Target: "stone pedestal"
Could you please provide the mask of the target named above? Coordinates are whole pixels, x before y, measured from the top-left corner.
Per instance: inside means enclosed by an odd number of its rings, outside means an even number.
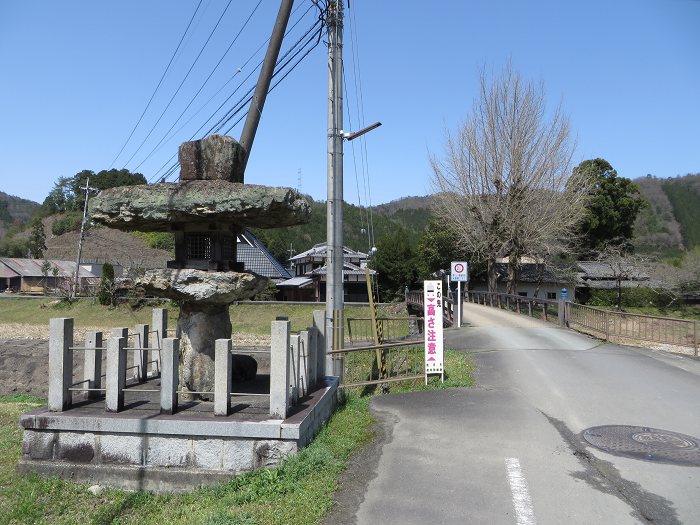
[[[195,395],[201,399],[213,399],[215,368],[215,340],[220,339],[231,339],[232,327],[228,310],[228,305],[208,304],[186,302],[181,305],[179,318],[177,324],[177,335],[180,339],[180,369],[179,380],[181,389],[196,392],[212,392],[212,395]]]

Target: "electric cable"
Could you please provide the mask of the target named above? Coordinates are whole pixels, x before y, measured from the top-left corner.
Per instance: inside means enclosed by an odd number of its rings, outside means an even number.
[[[192,71],[203,53],[214,34],[224,16],[228,10],[233,0],[229,0],[226,6],[219,17],[216,23],[196,57],[175,92],[146,136],[131,157],[126,161],[124,165],[128,165],[134,157],[141,149],[153,132],[167,111]]]
[[[203,0],[200,0],[196,8],[169,61],[162,75],[147,104],[123,145],[111,163],[108,169],[112,168],[132,137],[138,127],[151,104],[166,75],[169,70],[182,43],[198,12]]]

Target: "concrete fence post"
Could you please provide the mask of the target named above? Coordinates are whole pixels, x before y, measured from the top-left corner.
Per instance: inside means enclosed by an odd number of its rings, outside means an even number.
[[[72,318],[52,318],[50,322],[49,353],[49,374],[48,407],[50,411],[59,412],[70,408],[72,401],[72,394],[70,390],[72,383],[73,361],[73,352],[71,348],[73,344],[73,328],[74,324]]]
[[[214,392],[214,416],[227,416],[230,414],[231,404],[232,380],[232,343],[231,339],[219,339],[215,341],[215,369]]]
[[[308,330],[304,330],[299,332],[299,370],[300,374],[299,378],[300,391],[299,395],[302,397],[306,396],[310,390],[309,386],[310,381],[309,379],[310,375],[309,371],[310,355],[310,335]]]
[[[317,380],[318,374],[317,368],[318,364],[318,359],[317,352],[318,354],[317,332],[315,328],[313,326],[306,328],[309,335],[308,366],[308,380],[310,389],[315,388],[318,382]]]
[[[137,324],[135,327],[135,340],[134,345],[143,350],[134,351],[134,363],[136,367],[134,375],[140,382],[146,382],[148,378],[149,351],[144,349],[149,347],[149,324]]]
[[[565,327],[565,300],[560,298],[558,301],[558,316],[559,326],[563,327],[564,325]]]
[[[113,336],[108,340],[107,347],[106,374],[106,388],[105,411],[110,412],[120,412],[124,407],[124,391],[126,384],[126,339],[123,337],[117,337]]]
[[[317,384],[322,384],[327,373],[326,370],[326,362],[325,319],[325,311],[321,310],[313,310],[313,325],[316,335],[316,380]]]
[[[179,339],[166,337],[162,339],[161,354],[161,380],[160,403],[160,412],[163,414],[173,414],[177,412],[178,400],[177,395],[179,372]]]
[[[290,391],[291,405],[293,406],[298,403],[299,398],[303,396],[302,392],[301,375],[302,377],[301,368],[302,364],[301,355],[301,349],[300,334],[295,334],[290,336],[290,347],[289,345],[291,373],[290,382]]]
[[[103,342],[103,333],[98,331],[90,331],[86,333],[85,341],[84,362],[84,382],[89,389],[98,389],[102,388],[102,360],[103,352],[102,348]],[[87,391],[87,399],[94,399],[100,397],[101,392],[94,390]]]
[[[151,340],[151,348],[158,349],[162,348],[162,342],[167,336],[168,314],[168,310],[163,308],[154,308],[152,311],[152,321],[151,325],[153,332]],[[151,352],[153,362],[152,373],[157,376],[160,372],[160,352]]]
[[[288,321],[273,321],[271,324],[271,352],[270,375],[270,416],[274,418],[286,419],[289,407],[290,367],[290,335],[291,323]]]

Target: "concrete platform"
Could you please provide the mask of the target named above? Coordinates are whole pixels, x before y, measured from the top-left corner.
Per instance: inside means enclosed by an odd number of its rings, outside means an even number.
[[[327,377],[321,386],[299,401],[286,419],[269,419],[269,398],[253,394],[269,391],[269,376],[261,376],[254,382],[237,385],[234,390],[243,394],[233,397],[231,415],[214,417],[213,403],[202,401],[184,401],[179,404],[178,412],[172,415],[160,414],[158,392],[146,393],[137,390],[159,390],[154,380],[125,389],[125,410],[118,413],[104,412],[104,399],[77,401],[70,409],[63,412],[50,412],[44,407],[20,416],[20,424],[24,428],[23,453],[17,468],[22,473],[35,472],[44,475],[55,475],[66,479],[127,489],[159,492],[185,491],[231,478],[240,473],[258,468],[276,465],[282,458],[294,454],[307,445],[334,411],[337,401],[338,377]]]

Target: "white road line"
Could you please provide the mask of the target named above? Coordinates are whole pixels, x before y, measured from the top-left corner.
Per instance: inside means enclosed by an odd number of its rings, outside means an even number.
[[[535,525],[535,518],[531,500],[528,489],[527,482],[522,472],[518,458],[505,458],[505,462],[508,479],[512,495],[513,505],[516,513],[517,525]]]

